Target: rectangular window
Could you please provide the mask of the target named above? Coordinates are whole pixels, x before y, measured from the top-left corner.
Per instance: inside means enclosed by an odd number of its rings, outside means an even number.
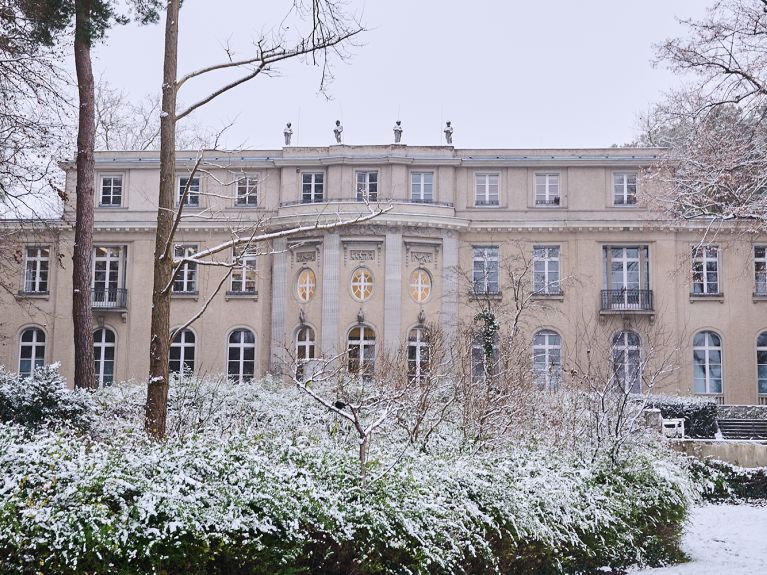
[[[235,204],[239,207],[254,207],[258,205],[258,181],[256,177],[250,176],[243,176],[237,180],[237,187]]]
[[[535,246],[533,249],[533,291],[537,294],[544,294],[557,295],[561,293],[560,274],[560,246]]]
[[[496,246],[488,247],[473,247],[473,290],[474,294],[499,294],[499,248]]]
[[[625,172],[623,173],[613,173],[613,202],[615,206],[637,205],[637,172]]]
[[[179,267],[178,272],[173,281],[172,293],[185,294],[193,294],[197,293],[197,263],[192,261],[184,261]],[[176,245],[174,249],[174,254],[175,258],[184,258],[189,257],[195,254],[197,250],[197,246],[183,245]]]
[[[411,172],[411,201],[418,203],[431,203],[433,200],[433,172]]]
[[[122,205],[123,187],[123,179],[121,175],[109,175],[107,176],[102,176],[101,181],[99,201],[99,206],[104,207],[118,207]]]
[[[767,247],[763,246],[755,246],[754,251],[755,295],[767,295]]]
[[[475,175],[475,206],[499,206],[499,174],[483,174],[479,173]]]
[[[50,251],[48,247],[35,246],[33,247],[27,247],[25,253],[24,276],[24,283],[23,292],[29,294],[43,294],[48,293],[49,259]]]
[[[356,173],[356,201],[377,201],[378,171],[361,171]]]
[[[124,308],[126,304],[125,273],[127,248],[123,246],[95,246],[93,255],[92,304],[93,308]]]
[[[716,295],[720,294],[719,283],[719,250],[717,246],[700,246],[693,248],[692,255],[692,295]]]
[[[314,172],[310,173],[302,173],[302,203],[316,203],[324,201],[324,173],[320,172]]]
[[[604,273],[602,299],[602,310],[643,310],[648,311],[653,309],[652,292],[649,288],[649,248],[645,245],[633,246],[603,246]]]
[[[178,177],[178,187],[177,204],[181,204],[182,199],[186,192],[186,198],[183,204],[184,206],[199,207],[200,203],[200,181],[199,177],[195,177],[191,178],[187,177]]]
[[[256,294],[256,282],[257,278],[256,271],[256,267],[257,259],[255,255],[247,253],[239,256],[235,256],[234,261],[235,267],[232,267],[230,292],[236,294]]]
[[[557,173],[547,173],[545,174],[535,174],[535,206],[560,206],[560,175]]]

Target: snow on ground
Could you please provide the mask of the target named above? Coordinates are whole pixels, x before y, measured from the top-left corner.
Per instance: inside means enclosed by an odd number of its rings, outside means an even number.
[[[728,505],[707,505],[693,509],[689,523],[683,537],[683,549],[692,558],[689,563],[669,567],[634,571],[632,575],[748,575],[767,574],[767,546],[764,541],[767,536],[767,507],[747,505]]]

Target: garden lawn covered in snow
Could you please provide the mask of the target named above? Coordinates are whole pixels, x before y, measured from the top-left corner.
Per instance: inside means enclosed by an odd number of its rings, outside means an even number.
[[[380,441],[372,443],[370,460],[361,476],[356,437],[339,418],[296,389],[268,381],[236,386],[221,382],[176,384],[172,389],[169,419],[170,437],[164,442],[152,442],[140,431],[144,386],[117,386],[87,397],[72,393],[73,400],[91,416],[87,430],[71,428],[53,411],[29,424],[6,415],[0,425],[0,573],[178,573],[193,574],[504,573],[543,574],[593,572],[604,566],[657,565],[679,560],[678,540],[691,492],[679,459],[648,441],[628,445],[618,454],[556,447],[543,438],[476,449],[447,424],[429,449],[402,449],[395,426],[380,428]]]
[[[767,507],[744,504],[709,505],[693,508],[683,538],[683,548],[690,558],[690,562],[663,568],[652,568],[633,571],[631,575],[754,575],[767,573],[767,551],[765,547],[765,534],[767,534]]]

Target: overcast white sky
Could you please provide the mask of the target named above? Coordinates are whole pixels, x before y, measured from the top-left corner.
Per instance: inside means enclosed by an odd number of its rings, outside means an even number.
[[[226,142],[229,147],[280,148],[285,121],[293,121],[294,145],[327,145],[333,142],[332,126],[337,118],[344,123],[344,144],[385,144],[393,141],[392,129],[395,119],[402,119],[404,144],[441,144],[444,120],[453,121],[455,147],[599,147],[633,140],[637,116],[678,81],[666,69],[652,67],[653,44],[682,31],[675,17],[700,17],[709,0],[474,0],[349,0],[350,9],[361,16],[367,29],[348,61],[334,66],[335,79],[328,89],[331,100],[318,93],[320,70],[299,62],[281,67],[279,77],[262,77],[218,99],[195,117],[197,121],[215,128],[234,120]],[[290,0],[185,0],[180,23],[179,74],[224,58],[222,46],[228,42],[243,57],[258,33],[276,26],[291,4]],[[111,31],[106,43],[95,47],[95,72],[134,98],[158,91],[161,80],[163,25],[143,27],[132,25]],[[180,98],[190,103],[214,83],[186,87]]]

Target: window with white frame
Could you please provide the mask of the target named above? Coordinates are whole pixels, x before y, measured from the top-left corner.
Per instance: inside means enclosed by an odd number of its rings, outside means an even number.
[[[378,181],[378,171],[358,171],[356,174],[356,201],[377,201]]]
[[[613,338],[612,347],[612,359],[613,373],[617,388],[626,393],[641,393],[641,352],[639,335],[633,331],[622,331]]]
[[[314,329],[305,325],[300,327],[296,332],[295,343],[296,363],[295,368],[296,372],[295,377],[297,381],[304,381],[312,376],[311,372],[307,372],[307,364],[311,362],[315,357],[315,334]]]
[[[258,179],[254,176],[242,176],[237,181],[235,205],[239,207],[254,207],[258,205]]]
[[[301,326],[296,333],[296,359],[301,362],[315,358],[315,330],[309,326]]]
[[[296,287],[296,291],[298,299],[301,303],[308,303],[313,297],[316,287],[316,276],[312,269],[308,268],[304,268],[300,272],[297,279]]]
[[[533,251],[533,290],[535,294],[540,294],[557,295],[561,293],[560,272],[560,246],[534,246]]]
[[[24,282],[23,293],[30,294],[43,294],[48,293],[50,247],[44,246],[28,246],[25,250],[24,277]]]
[[[169,350],[169,371],[175,373],[193,373],[195,369],[195,358],[196,336],[190,329],[183,329],[175,334]]]
[[[348,370],[351,373],[358,373],[362,374],[371,372],[373,370],[375,361],[375,346],[376,338],[375,331],[369,326],[362,325],[352,328],[349,332],[347,340]]]
[[[186,193],[186,197],[182,205],[192,207],[200,207],[200,177],[192,177],[182,176],[178,178],[177,199],[177,204],[181,204]]]
[[[767,395],[767,331],[760,333],[757,339],[756,347],[757,357],[757,391],[759,395]]]
[[[235,294],[257,294],[257,276],[257,255],[247,252],[246,253],[234,256],[230,282],[230,293]]]
[[[649,288],[649,247],[645,245],[633,246],[603,246],[604,276],[603,309],[622,310],[651,310],[653,305],[652,294]]]
[[[719,248],[716,246],[695,246],[692,251],[692,295],[716,295],[720,294],[719,271]]]
[[[428,271],[422,268],[418,268],[411,273],[409,285],[411,298],[417,303],[424,303],[429,299],[432,288],[432,281],[431,276]]]
[[[191,294],[197,293],[197,263],[193,261],[183,260],[180,265],[173,281],[172,293],[182,294],[186,293]],[[174,254],[175,258],[188,258],[195,254],[197,250],[197,246],[191,245],[176,245],[174,248]]]
[[[499,206],[499,174],[495,173],[475,173],[475,206]]]
[[[373,279],[372,272],[365,268],[358,268],[352,272],[350,286],[353,297],[358,301],[362,302],[366,301],[372,296],[373,290]]]
[[[560,206],[560,173],[539,173],[535,175],[535,206]]]
[[[324,172],[304,172],[302,175],[302,203],[318,203],[324,201]]]
[[[252,331],[245,329],[233,330],[228,339],[227,359],[227,372],[230,379],[236,383],[243,383],[253,379],[255,372],[255,336]]]
[[[483,246],[479,247],[475,246],[473,250],[473,294],[499,294],[499,248],[496,246]]]
[[[433,200],[433,172],[411,172],[411,201],[418,203],[431,203]]]
[[[20,376],[25,377],[31,376],[36,368],[42,367],[45,363],[46,339],[45,333],[42,329],[35,327],[26,328],[20,335],[19,360],[19,365],[18,372]]]
[[[556,389],[559,385],[561,377],[561,338],[559,334],[553,331],[547,330],[542,330],[535,334],[533,340],[533,373],[536,384],[546,389]]]
[[[94,308],[108,308],[121,307],[125,305],[125,276],[126,246],[95,246],[93,258],[93,284],[92,304]]]
[[[767,295],[767,247],[763,246],[754,246],[754,272],[755,286],[754,291],[755,295]]]
[[[711,331],[701,331],[694,336],[693,343],[693,392],[701,394],[721,394],[723,389],[722,362],[722,348],[720,336]]]
[[[637,172],[617,172],[613,174],[613,204],[616,206],[632,206],[637,204]]]
[[[429,333],[427,329],[422,327],[417,327],[410,330],[408,337],[408,376],[411,381],[418,383],[429,374],[430,368],[430,344]]]
[[[122,205],[123,191],[123,179],[122,175],[103,175],[100,179],[100,184],[99,207],[119,207]]]
[[[115,333],[109,328],[98,328],[94,333],[94,352],[95,370],[97,381],[99,386],[108,386],[112,384],[114,380],[116,341]]]
[[[500,371],[498,337],[496,336],[488,347],[481,334],[477,334],[474,339],[471,350],[471,369],[472,379],[475,383],[484,381],[490,376],[497,375]]]

